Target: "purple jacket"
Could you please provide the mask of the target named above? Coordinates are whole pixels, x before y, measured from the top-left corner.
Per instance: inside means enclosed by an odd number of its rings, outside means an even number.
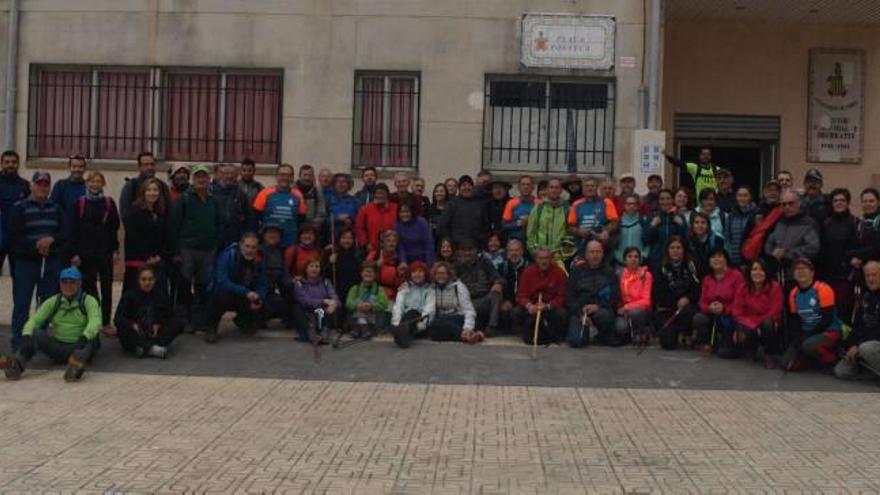
[[[323,278],[316,282],[311,282],[305,279],[298,281],[295,286],[295,297],[297,301],[305,310],[310,311],[323,306],[322,301],[326,299],[332,299],[336,301],[338,306],[340,302],[335,290],[329,280]]]
[[[398,221],[395,228],[400,238],[398,249],[398,255],[401,261],[408,263],[415,261],[422,261],[431,266],[435,259],[434,241],[430,226],[424,218],[420,217],[415,217],[407,223]]]

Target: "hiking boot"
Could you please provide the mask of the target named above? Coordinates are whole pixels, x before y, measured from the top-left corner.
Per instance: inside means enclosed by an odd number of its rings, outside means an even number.
[[[167,355],[167,348],[162,346],[157,345],[153,345],[148,351],[147,353],[149,356],[161,359],[166,359]]]
[[[215,344],[217,343],[219,339],[218,335],[216,331],[210,331],[205,333],[204,337],[204,341],[208,344]]]
[[[471,330],[466,330],[468,331],[463,332],[461,336],[462,341],[469,344],[474,344],[479,342],[479,337],[475,331]]]
[[[400,348],[405,349],[409,347],[411,343],[412,337],[410,333],[408,328],[401,326],[397,325],[392,327],[392,332],[395,344]]]
[[[10,356],[0,355],[0,367],[4,372],[7,380],[14,381],[19,380],[23,372],[23,367],[19,361],[15,358]]]
[[[72,355],[68,360],[68,364],[63,377],[66,382],[74,382],[79,381],[84,373],[85,369],[85,364]]]

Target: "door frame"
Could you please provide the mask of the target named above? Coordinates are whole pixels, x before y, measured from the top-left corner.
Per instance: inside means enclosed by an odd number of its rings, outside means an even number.
[[[768,181],[775,177],[778,167],[778,152],[779,142],[768,140],[753,140],[743,139],[729,140],[709,139],[687,138],[680,139],[676,137],[674,146],[675,148],[675,156],[682,157],[681,152],[683,147],[707,147],[742,148],[759,149],[761,153],[760,173],[761,181],[759,187],[763,187]],[[676,186],[680,186],[678,174],[674,174]],[[761,191],[755,191],[756,196]]]

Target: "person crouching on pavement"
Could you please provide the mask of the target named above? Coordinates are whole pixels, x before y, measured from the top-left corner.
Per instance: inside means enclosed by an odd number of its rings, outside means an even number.
[[[535,322],[539,312],[541,320],[539,324],[538,344],[543,345],[563,340],[566,332],[566,312],[565,307],[567,278],[563,270],[553,263],[550,248],[539,247],[535,254],[535,263],[525,268],[517,288],[516,301],[517,305],[512,312],[511,319],[518,328],[524,342],[529,345],[533,344]]]
[[[245,333],[254,334],[266,298],[267,286],[265,267],[257,258],[259,243],[258,236],[251,232],[244,233],[237,244],[233,244],[222,251],[215,263],[211,279],[208,309],[208,327],[205,336],[206,343],[213,344],[217,342],[219,322],[226,311],[236,311],[236,323]]]
[[[425,331],[435,312],[435,294],[433,288],[428,280],[428,269],[426,263],[416,260],[409,265],[410,278],[398,290],[392,310],[391,324],[395,344],[402,348],[408,348],[412,338],[418,334]]]
[[[653,277],[648,268],[642,265],[642,257],[639,248],[632,246],[624,249],[623,258],[625,264],[620,276],[620,294],[621,300],[615,325],[617,334],[628,334],[632,344],[645,346],[649,344],[651,330],[649,326],[652,307],[652,293]]]
[[[22,331],[22,342],[16,356],[0,355],[0,366],[9,380],[19,380],[27,364],[38,351],[48,356],[57,364],[68,364],[63,378],[69,382],[78,381],[100,347],[99,332],[102,326],[102,317],[100,305],[96,299],[82,290],[82,275],[77,268],[65,268],[60,275],[60,293],[46,299],[26,322]]]
[[[377,281],[377,268],[375,263],[367,261],[362,265],[361,274],[361,282],[350,289],[347,295],[345,307],[349,316],[348,323],[351,333],[356,337],[364,336],[368,334],[375,335],[387,324],[387,312],[389,308],[389,301],[383,288]]]
[[[261,241],[258,259],[262,261],[266,273],[267,291],[264,308],[257,328],[265,328],[266,321],[279,317],[287,328],[295,328],[295,322],[293,318],[293,309],[296,303],[294,295],[294,279],[285,267],[284,258],[284,251],[281,245],[283,230],[279,224],[270,220],[261,227]]]
[[[778,282],[769,277],[769,273],[766,263],[759,259],[748,264],[748,273],[747,282],[738,289],[732,309],[732,315],[736,323],[735,332],[733,338],[736,351],[744,350],[755,360],[762,361],[766,369],[776,368],[776,361],[769,355],[777,353],[778,332],[783,308],[783,292]],[[726,356],[719,354],[719,357],[737,357],[734,355]]]
[[[298,304],[294,309],[295,318],[297,322],[297,328],[300,333],[300,340],[310,342],[314,345],[327,344],[330,326],[328,321],[338,310],[340,306],[340,301],[335,289],[330,281],[322,276],[322,261],[318,258],[312,258],[306,265],[305,276],[296,282],[295,289],[295,297]]]
[[[490,260],[479,257],[476,243],[469,239],[464,239],[458,247],[458,260],[455,265],[455,270],[458,275],[460,282],[466,286],[473,305],[476,310],[478,323],[481,328],[485,328],[488,336],[493,336],[497,334],[502,300],[503,296],[504,280]]]
[[[857,377],[860,373],[862,368],[880,370],[880,261],[870,261],[863,266],[866,289],[858,309],[853,331],[842,346],[847,352],[835,367],[835,375],[842,379],[849,379]]]
[[[789,294],[788,298],[790,345],[783,355],[781,364],[787,371],[795,371],[804,369],[815,363],[827,368],[838,363],[838,348],[842,335],[842,323],[837,315],[834,290],[824,282],[815,280],[815,269],[811,260],[801,257],[792,262],[792,271],[796,285]]]
[[[125,351],[138,357],[150,356],[162,359],[166,358],[169,344],[183,331],[182,322],[175,318],[170,300],[164,291],[156,286],[157,278],[155,269],[146,265],[140,268],[138,276],[138,287],[124,293],[115,313],[114,322],[120,344]]]
[[[480,342],[486,338],[483,332],[475,331],[476,315],[467,287],[460,281],[455,278],[455,272],[449,263],[441,261],[434,264],[432,275],[435,294],[435,317],[428,325],[428,333],[431,340],[440,341],[462,341],[472,344]]]
[[[601,243],[596,239],[586,242],[585,258],[578,257],[573,261],[567,288],[567,301],[569,316],[569,327],[566,339],[571,347],[582,347],[589,344],[591,337],[595,334],[601,344],[611,346],[622,346],[625,342],[625,336],[615,331],[615,316],[619,298],[619,280],[613,269],[604,262],[604,249]]]

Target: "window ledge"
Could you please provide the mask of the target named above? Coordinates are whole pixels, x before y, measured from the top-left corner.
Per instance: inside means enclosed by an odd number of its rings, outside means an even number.
[[[128,172],[137,170],[137,164],[135,160],[99,159],[88,159],[89,169],[98,170],[104,172]],[[49,170],[66,170],[68,167],[68,159],[64,158],[28,158],[25,163],[27,169],[32,170],[42,169]],[[192,166],[196,164],[202,164],[206,163],[213,166],[215,162],[197,161],[192,162],[168,161],[160,161],[157,161],[157,168],[159,172],[169,172],[172,167],[180,165]],[[278,164],[256,164],[256,173],[259,175],[269,175],[274,174]]]

